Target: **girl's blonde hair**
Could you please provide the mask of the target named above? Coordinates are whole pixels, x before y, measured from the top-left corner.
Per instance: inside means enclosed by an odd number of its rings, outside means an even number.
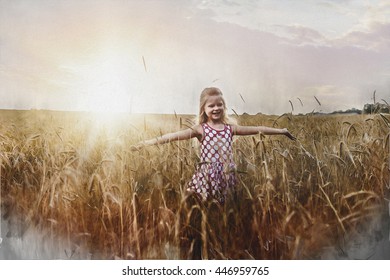
[[[222,122],[226,124],[230,123],[230,120],[227,114],[227,108],[226,103],[223,97],[222,91],[218,88],[214,87],[208,87],[210,88],[205,88],[202,92],[200,96],[200,103],[199,110],[198,123],[201,124],[206,123],[208,119],[207,115],[206,115],[204,107],[209,97],[214,96],[220,96],[223,103],[224,109],[223,115],[222,118]]]

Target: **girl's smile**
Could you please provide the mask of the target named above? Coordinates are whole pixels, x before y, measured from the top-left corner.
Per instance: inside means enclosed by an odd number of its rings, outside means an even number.
[[[224,112],[224,103],[221,97],[219,96],[210,96],[207,101],[205,105],[204,111],[210,121],[219,121],[222,119]]]

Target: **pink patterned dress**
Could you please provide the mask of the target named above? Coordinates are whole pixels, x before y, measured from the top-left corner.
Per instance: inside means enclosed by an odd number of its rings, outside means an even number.
[[[231,125],[225,125],[223,130],[216,130],[205,123],[202,124],[203,132],[203,138],[201,141],[201,153],[200,157],[201,161],[189,184],[189,191],[195,192],[204,199],[208,199],[213,198],[222,203],[224,203],[228,190],[235,185],[237,181],[235,172],[236,166],[233,160],[232,145],[233,132]]]

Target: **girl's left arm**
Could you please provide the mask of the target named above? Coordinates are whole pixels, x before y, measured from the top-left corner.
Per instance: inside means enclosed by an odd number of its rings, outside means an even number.
[[[236,126],[232,126],[234,135],[254,135],[260,133],[261,133],[265,135],[284,135],[286,136],[292,140],[296,140],[296,138],[285,128],[281,129],[277,128],[273,128],[264,126],[244,126],[234,125]]]

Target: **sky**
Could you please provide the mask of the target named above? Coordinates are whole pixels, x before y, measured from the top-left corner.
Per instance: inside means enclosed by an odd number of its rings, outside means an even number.
[[[0,109],[36,109],[146,113],[168,113],[197,114],[200,92],[206,87],[215,86],[222,90],[230,112],[255,114],[260,113],[268,114],[328,112],[353,108],[362,109],[364,104],[373,102],[374,92],[376,100],[390,102],[390,1],[334,0],[219,0],[209,1],[187,0],[148,1],[114,0],[0,0]]]

